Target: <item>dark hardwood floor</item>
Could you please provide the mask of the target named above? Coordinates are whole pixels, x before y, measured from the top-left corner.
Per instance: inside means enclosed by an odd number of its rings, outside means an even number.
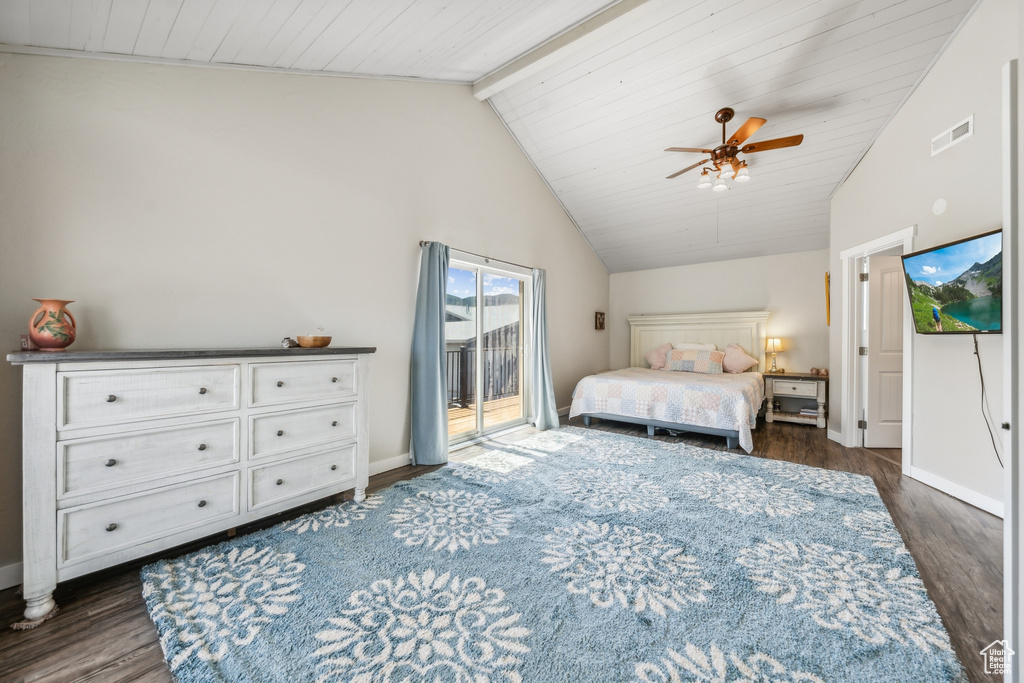
[[[760,424],[754,435],[754,456],[871,475],[914,558],[923,579],[971,681],[1001,680],[984,675],[979,650],[1002,636],[1002,520],[903,476],[891,453],[845,448],[828,440],[823,429],[788,423]],[[0,630],[0,682],[50,681],[70,682],[171,681],[152,625],[143,603],[138,569],[149,560],[140,561],[61,584],[55,596],[61,610],[50,620],[32,631]],[[14,589],[0,591],[0,626],[19,620],[23,604]],[[370,478],[371,491],[437,468],[408,466]],[[702,447],[725,450],[724,438],[687,434],[672,436],[659,432],[655,439],[681,441]],[[592,428],[648,438],[644,427],[599,420]],[[516,442],[534,431],[527,427],[497,439]],[[275,524],[287,516],[282,515],[239,530],[243,533]],[[471,456],[478,446],[453,453],[453,460]],[[324,501],[287,514],[293,516],[333,501]],[[196,547],[225,539],[223,534],[192,545]]]

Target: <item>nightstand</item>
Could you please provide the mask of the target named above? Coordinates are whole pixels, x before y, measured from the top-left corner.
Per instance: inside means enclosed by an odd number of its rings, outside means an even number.
[[[827,402],[827,390],[828,376],[797,373],[774,374],[764,373],[767,403],[766,422],[783,421],[805,424],[812,424],[820,428],[826,428]],[[779,400],[782,410],[776,411],[773,406],[775,400]]]

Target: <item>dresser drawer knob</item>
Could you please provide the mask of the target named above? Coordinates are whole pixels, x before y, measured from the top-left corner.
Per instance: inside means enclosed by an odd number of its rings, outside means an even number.
[[[199,392],[199,394],[204,395],[208,392],[207,388],[203,387],[200,387]]]
[[[118,527],[119,526],[115,523],[111,523],[106,526],[106,531],[111,532],[115,531]]]
[[[332,421],[332,427],[334,427],[338,426],[338,421]]]
[[[117,400],[117,396],[112,394],[106,398],[106,402],[111,403],[115,402]]]
[[[338,378],[336,377],[332,377],[331,379],[332,383],[336,383],[338,382]]]
[[[116,465],[117,464],[117,460],[112,458],[107,460],[104,464],[107,467],[112,467]]]
[[[282,387],[284,386],[284,382],[282,381],[278,381],[276,384],[277,387]]]
[[[277,436],[282,436],[284,435],[284,431],[283,430],[279,430],[276,432]]]
[[[202,443],[198,445],[197,449],[200,451],[204,451],[207,449],[207,445],[204,443]]]
[[[283,479],[277,479],[276,481],[276,485],[280,486],[281,485],[284,483]]]
[[[335,464],[333,465],[332,465],[330,469],[333,471],[337,470],[337,465]]]
[[[206,506],[207,505],[207,501],[205,500],[200,500],[198,504],[198,507],[202,508]]]

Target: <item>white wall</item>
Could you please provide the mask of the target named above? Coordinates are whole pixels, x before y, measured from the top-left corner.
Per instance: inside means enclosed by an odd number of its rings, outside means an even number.
[[[811,367],[828,367],[828,330],[825,311],[824,276],[828,266],[828,252],[824,250],[811,251],[614,274],[610,275],[610,301],[607,325],[611,335],[611,368],[628,367],[630,338],[627,316],[637,314],[701,313],[705,312],[767,310],[771,312],[768,327],[769,336],[782,338],[786,351],[777,355],[778,366],[787,370],[807,372]]]
[[[1016,3],[1012,0],[984,0],[915,92],[910,97],[831,201],[830,271],[839,273],[839,252],[915,224],[918,232],[913,246],[917,250],[1001,227],[1000,134],[1002,64],[1016,56]],[[980,409],[981,393],[972,339],[970,335],[925,337],[914,334],[906,343],[913,344],[913,466],[993,499],[1002,500],[1002,472],[996,460]],[[979,342],[989,404],[997,423],[1002,421],[1002,336],[982,335]],[[931,158],[930,139],[973,113],[976,133],[972,137]],[[831,384],[832,430],[853,428],[839,421],[842,386],[835,375]],[[841,326],[832,326],[830,338],[831,358],[841,358]],[[842,319],[838,278],[833,293],[833,320]],[[942,197],[949,206],[942,215],[932,215],[933,202]]]
[[[39,297],[69,298],[81,329],[73,349],[278,346],[280,339],[324,326],[336,345],[377,346],[371,362],[371,461],[385,461],[408,453],[409,361],[420,239],[439,240],[456,248],[548,270],[548,308],[552,362],[558,405],[567,406],[576,380],[606,365],[609,339],[593,329],[593,312],[608,308],[608,275],[487,104],[475,101],[468,87],[379,80],[348,79],[0,54],[0,341],[14,350]],[[0,568],[20,559],[20,371],[0,363]]]

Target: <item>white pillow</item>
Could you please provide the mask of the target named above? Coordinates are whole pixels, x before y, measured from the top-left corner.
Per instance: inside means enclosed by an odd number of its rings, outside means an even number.
[[[673,342],[672,345],[674,349],[679,350],[717,350],[716,344],[711,343],[703,344],[699,343],[677,342]]]

